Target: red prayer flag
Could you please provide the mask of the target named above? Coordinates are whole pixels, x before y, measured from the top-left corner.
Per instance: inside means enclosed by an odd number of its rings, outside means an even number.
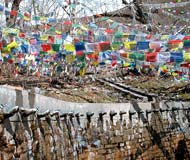
[[[113,30],[111,29],[107,29],[104,31],[108,34],[112,34],[113,32]]]
[[[112,67],[116,66],[117,62],[118,61],[114,60],[112,62]]]
[[[12,9],[10,15],[15,16],[17,16],[17,11],[13,10]]]
[[[84,53],[84,51],[77,51],[76,54],[78,56],[82,56]]]
[[[149,52],[145,54],[145,58],[147,62],[156,62],[157,58],[157,53],[156,52],[150,53]]]
[[[65,20],[64,25],[71,25],[73,23],[70,21],[66,21]]]
[[[20,39],[21,38],[25,38],[25,33],[21,32],[19,34]]]
[[[48,43],[53,44],[54,44],[54,37],[53,36],[49,36],[48,39]]]
[[[182,39],[185,40],[190,40],[190,36],[186,36]]]
[[[41,46],[44,52],[46,52],[50,50],[51,50],[51,45],[49,44],[41,44]]]

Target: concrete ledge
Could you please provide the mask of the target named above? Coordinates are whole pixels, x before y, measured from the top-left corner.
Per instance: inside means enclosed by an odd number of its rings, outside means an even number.
[[[20,88],[4,85],[0,87],[0,103],[3,104],[7,104],[11,107],[16,106],[22,106],[26,108],[33,108],[38,107],[40,111],[43,111],[49,109],[50,111],[54,110],[58,110],[62,112],[69,112],[69,111],[85,113],[88,111],[97,113],[100,111],[104,111],[108,112],[112,110],[118,111],[118,112],[122,110],[128,111],[133,106],[129,103],[79,103],[67,102],[53,98],[45,96],[38,94],[31,93],[31,92],[27,90],[23,90]],[[151,103],[139,103],[140,106],[144,109],[150,109]]]

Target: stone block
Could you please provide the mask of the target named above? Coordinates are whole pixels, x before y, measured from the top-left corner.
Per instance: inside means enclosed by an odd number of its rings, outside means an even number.
[[[107,152],[107,150],[105,149],[99,149],[98,152],[98,154],[106,154]]]
[[[114,141],[115,143],[119,143],[123,142],[123,137],[119,136],[115,137],[114,136]]]

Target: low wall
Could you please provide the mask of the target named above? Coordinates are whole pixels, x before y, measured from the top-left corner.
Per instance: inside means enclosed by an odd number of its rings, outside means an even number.
[[[122,111],[126,111],[133,110],[133,106],[129,103],[79,103],[67,102],[53,98],[41,95],[42,94],[35,94],[30,92],[32,91],[22,90],[21,88],[17,88],[5,85],[4,86],[0,86],[0,103],[3,104],[7,104],[11,107],[16,106],[22,106],[26,108],[33,108],[38,107],[39,110],[43,112],[43,111],[48,110],[53,111],[57,110],[61,112],[81,112],[79,113],[93,112],[97,115],[100,111],[104,111],[108,112],[112,110],[116,111],[117,112]],[[150,109],[151,107],[151,103],[139,103],[140,108],[143,110]]]
[[[33,160],[37,159],[42,160],[46,159],[49,160],[68,159],[83,160],[91,159],[89,160],[136,159],[144,159],[148,160],[159,159],[177,159],[175,160],[188,159],[190,156],[190,133],[189,124],[190,120],[189,103],[171,102],[165,104],[164,102],[156,103],[140,103],[138,104],[134,102],[130,103],[107,104],[103,103],[74,103],[66,102],[34,93],[18,88],[7,86],[0,86],[0,103],[8,105],[4,109],[0,108],[0,159],[5,160],[19,159],[22,160]],[[25,114],[20,110],[17,112],[8,116],[4,110],[10,110],[15,106],[20,106],[26,108],[33,108],[38,107],[40,113],[47,110],[53,111],[57,110],[60,111],[58,114],[48,114],[44,116],[35,112],[29,115]],[[87,111],[96,113],[90,120],[83,116],[78,122],[77,117],[68,115],[63,117],[59,113],[72,111],[75,113],[79,112],[85,114]],[[118,118],[119,114],[112,119],[107,117],[112,109],[116,112],[125,111],[126,113],[122,119]],[[103,119],[97,118],[100,111],[104,111],[108,113]],[[130,118],[129,111],[135,111],[134,115]],[[155,110],[155,108],[159,109],[161,107],[169,110]],[[149,115],[144,111],[148,109]],[[173,107],[180,108],[172,110]]]

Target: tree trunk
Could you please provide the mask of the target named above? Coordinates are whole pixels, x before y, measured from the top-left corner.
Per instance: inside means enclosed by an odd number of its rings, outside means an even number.
[[[134,6],[135,4],[136,15],[136,19],[142,23],[144,24],[148,22],[148,17],[144,14],[142,6],[138,5],[141,4],[142,4],[142,0],[133,0]]]
[[[135,14],[135,19],[144,24],[146,24],[148,21],[148,17],[144,14],[142,6],[139,5],[142,4],[142,0],[133,0],[132,4],[133,3],[134,4],[134,8],[136,13]],[[122,3],[126,5],[130,4],[125,0],[122,0]],[[129,16],[132,17],[134,16]]]

